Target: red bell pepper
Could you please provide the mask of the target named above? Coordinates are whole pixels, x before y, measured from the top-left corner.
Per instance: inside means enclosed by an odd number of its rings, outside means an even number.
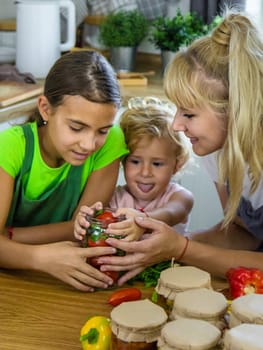
[[[254,293],[259,294],[263,294],[263,273],[261,270],[254,268],[248,268],[240,266],[242,267],[233,268],[229,269],[226,274],[229,284],[231,297],[234,299],[243,295]]]

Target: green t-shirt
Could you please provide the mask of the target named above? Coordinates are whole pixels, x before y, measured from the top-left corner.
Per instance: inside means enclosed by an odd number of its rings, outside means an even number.
[[[60,167],[54,168],[49,167],[43,160],[40,152],[37,128],[36,122],[30,124],[34,135],[34,154],[31,169],[24,184],[25,188],[25,195],[30,199],[37,199],[44,193],[53,187],[67,176],[72,165],[67,162]],[[84,188],[88,178],[91,173],[106,166],[112,162],[128,153],[125,143],[123,133],[119,126],[115,125],[110,130],[105,143],[102,147],[87,158],[84,164],[81,182],[81,193]],[[16,178],[20,171],[25,153],[25,137],[21,126],[14,126],[5,130],[0,133],[0,166],[11,176]]]

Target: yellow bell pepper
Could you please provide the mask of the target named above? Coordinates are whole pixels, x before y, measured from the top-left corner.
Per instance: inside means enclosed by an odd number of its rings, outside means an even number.
[[[110,321],[108,318],[101,316],[94,316],[87,320],[87,321],[82,328],[80,334],[80,339],[82,346],[83,350],[112,350],[111,339],[111,334]]]

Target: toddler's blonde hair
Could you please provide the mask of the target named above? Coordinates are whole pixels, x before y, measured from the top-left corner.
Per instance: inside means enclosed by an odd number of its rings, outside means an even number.
[[[148,137],[150,141],[154,138],[160,138],[167,139],[174,147],[174,156],[177,162],[177,168],[178,170],[183,167],[189,158],[189,150],[183,138],[184,136],[172,129],[172,124],[176,109],[175,106],[168,102],[162,101],[155,97],[147,97],[141,98],[137,97],[129,100],[127,109],[122,114],[120,118],[120,125],[124,133],[125,139],[128,149],[132,152],[135,150],[138,143],[142,137]]]

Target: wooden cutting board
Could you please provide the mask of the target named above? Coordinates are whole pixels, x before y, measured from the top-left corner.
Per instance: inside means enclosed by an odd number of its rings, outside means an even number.
[[[43,92],[43,86],[39,84],[31,84],[19,82],[9,81],[0,81],[0,108],[8,106],[35,96],[37,96]]]
[[[121,86],[139,86],[143,85],[144,86],[148,84],[148,80],[145,76],[141,75],[134,76],[130,78],[118,78],[118,81]]]

